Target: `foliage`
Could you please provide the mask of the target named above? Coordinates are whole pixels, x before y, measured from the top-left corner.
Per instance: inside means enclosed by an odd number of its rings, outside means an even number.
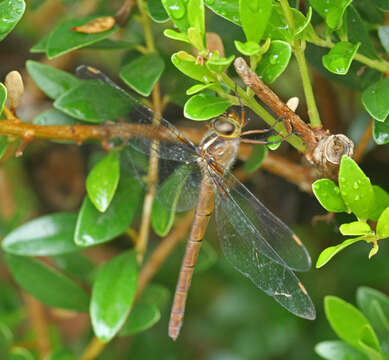
[[[305,59],[327,78],[357,90],[357,113],[367,112],[373,118],[373,137],[376,146],[389,143],[389,82],[385,76],[389,70],[389,64],[381,54],[389,51],[389,31],[384,19],[389,8],[387,1],[311,0],[303,8],[298,1],[250,0],[139,0],[122,25],[116,15],[114,25],[97,32],[86,33],[74,30],[118,11],[118,2],[100,1],[87,15],[77,6],[88,1],[62,1],[65,11],[54,14],[52,27],[45,36],[32,20],[50,2],[37,0],[26,5],[25,1],[0,1],[0,40],[11,41],[13,36],[20,36],[28,43],[36,42],[30,52],[55,60],[78,55],[87,63],[96,63],[114,73],[140,101],[161,109],[169,102],[183,106],[184,117],[197,121],[209,120],[242,103],[269,125],[277,123],[275,117],[255,100],[252,91],[238,86],[232,64],[237,56],[246,56],[252,69],[267,84],[279,84],[286,79],[288,83],[297,84],[312,127],[318,129],[322,124],[316,105]],[[1,218],[3,258],[17,285],[47,306],[73,312],[90,312],[93,332],[100,341],[107,342],[114,338],[139,334],[164,320],[165,306],[170,291],[160,284],[150,284],[140,297],[136,299],[138,278],[142,268],[137,259],[137,248],[128,241],[135,239],[145,192],[142,180],[148,169],[147,159],[138,158],[140,173],[122,167],[125,149],[115,142],[113,148],[90,167],[86,182],[86,193],[80,207],[73,206],[70,211],[57,210],[47,215],[36,217],[41,210],[29,186],[24,183],[19,166],[11,162],[7,171],[13,174],[17,212],[10,218]],[[127,115],[133,108],[126,91],[107,82],[80,78],[41,61],[28,60],[25,65],[29,75],[51,102],[49,108],[36,115],[33,123],[40,126],[57,125],[107,125]],[[373,245],[369,258],[378,252],[378,241],[389,237],[389,194],[380,186],[371,184],[370,180],[351,158],[343,157],[337,185],[329,179],[316,180],[312,190],[322,206],[329,212],[354,214],[355,218],[339,225],[340,234],[352,237],[335,246],[328,247],[320,254],[316,266],[321,267],[344,248],[362,240]],[[387,354],[387,297],[371,289],[359,288],[357,298],[362,312],[336,297],[326,297],[326,316],[342,341],[320,343],[315,350],[325,358],[332,359],[349,356],[354,359],[380,359]],[[242,316],[248,324],[241,336],[233,340],[235,348],[224,357],[223,349],[216,349],[211,359],[232,357],[239,352],[240,358],[281,357],[294,342],[293,334],[299,326],[296,320],[282,320],[291,331],[280,343],[270,334],[265,336],[262,353],[248,354],[244,343],[251,337],[258,341],[258,324],[264,320],[273,334],[277,331],[271,316],[281,319],[277,309],[274,314],[261,313],[261,317]],[[189,175],[185,167],[177,169],[158,187],[149,222],[156,234],[164,238],[181,218],[175,215],[183,186]],[[31,341],[28,334],[20,340],[18,329],[26,315],[20,308],[15,291],[0,298],[0,353],[12,358],[33,358],[38,354],[20,346]],[[269,137],[269,146],[256,145],[242,167],[246,174],[253,174],[288,133],[281,122],[274,127],[278,135]],[[222,316],[232,316],[245,300],[241,293],[248,294],[250,308],[257,308],[255,295],[237,281],[233,284],[236,297],[219,288],[216,280],[215,287],[203,288],[215,295],[219,290],[222,295],[218,301],[228,310]],[[159,341],[154,354],[149,336],[140,334],[141,348],[150,358],[174,353],[165,340]],[[72,358],[76,357],[66,344],[54,331],[49,340],[55,345],[49,359]],[[208,243],[201,252],[197,271],[204,271],[217,262],[216,251]],[[5,161],[19,144],[15,137],[0,137],[0,155]],[[94,251],[97,246],[110,250],[102,262],[92,263],[86,250]],[[0,108],[7,119],[7,88],[0,82]],[[300,152],[307,151],[297,133],[286,140]],[[171,287],[177,271],[178,267],[160,278]],[[207,35],[215,28],[221,43],[212,42]],[[224,319],[219,319],[214,333],[225,331]],[[228,271],[218,264],[216,271],[222,279]],[[234,325],[239,326],[240,316],[235,314]],[[289,72],[295,73],[291,82]],[[86,346],[88,336],[81,343]]]

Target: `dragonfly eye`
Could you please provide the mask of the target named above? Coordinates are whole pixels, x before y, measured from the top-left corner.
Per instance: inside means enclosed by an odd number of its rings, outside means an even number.
[[[215,130],[218,134],[218,135],[225,136],[231,136],[235,134],[236,130],[237,130],[235,125],[231,122],[225,119],[219,119],[215,121],[213,125]]]

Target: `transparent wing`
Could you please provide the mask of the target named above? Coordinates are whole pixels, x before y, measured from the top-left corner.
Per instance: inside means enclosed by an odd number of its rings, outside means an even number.
[[[259,252],[264,254],[274,261],[294,271],[307,271],[311,265],[311,260],[309,254],[297,236],[292,232],[290,228],[268,210],[237,178],[228,171],[221,177],[212,173],[212,177],[215,184],[215,188],[220,192],[220,204],[230,210],[232,224],[243,236],[250,241],[253,247]]]
[[[86,79],[93,79],[102,81],[111,86],[119,90],[126,95],[128,102],[132,104],[131,110],[125,118],[119,120],[133,124],[138,124],[131,128],[118,124],[115,129],[122,129],[122,140],[126,142],[135,149],[148,155],[152,149],[157,153],[159,158],[172,160],[182,162],[196,162],[197,152],[196,146],[188,139],[173,125],[161,116],[145,106],[119,86],[103,73],[97,69],[83,65],[81,65],[76,70],[77,75],[81,78]],[[153,120],[157,119],[161,125],[155,126],[153,125]]]
[[[263,236],[257,231],[256,227],[244,213],[241,207],[228,191],[223,185],[223,190],[216,191],[216,217],[217,229],[222,250],[227,260],[240,272],[247,277],[251,279],[253,283],[267,294],[271,296],[284,307],[295,315],[309,319],[315,319],[315,308],[310,298],[301,283],[295,275],[282,260],[278,257],[265,246],[260,243],[264,241]],[[266,249],[264,252],[258,249]],[[217,186],[222,185],[218,182]],[[277,261],[273,260],[276,256]]]

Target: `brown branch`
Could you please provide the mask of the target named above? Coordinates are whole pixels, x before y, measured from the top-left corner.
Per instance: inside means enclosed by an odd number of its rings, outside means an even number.
[[[366,150],[369,143],[370,142],[373,130],[373,120],[371,117],[367,126],[365,129],[359,142],[356,146],[354,154],[354,157],[353,157],[356,162],[360,162],[365,153]]]
[[[341,159],[343,155],[352,156],[354,146],[352,141],[343,134],[332,135],[327,131],[321,128],[313,128],[307,124],[284,103],[279,98],[250,68],[243,58],[237,58],[234,63],[237,72],[245,84],[254,91],[255,94],[278,115],[288,120],[293,129],[297,132],[304,142],[307,150],[304,156],[313,167],[317,177],[326,177],[336,179]]]

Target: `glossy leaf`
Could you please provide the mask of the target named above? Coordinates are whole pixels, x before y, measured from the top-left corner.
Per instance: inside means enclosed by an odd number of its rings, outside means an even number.
[[[187,15],[190,26],[190,27],[194,28],[198,30],[200,34],[200,36],[204,36],[205,34],[204,13],[204,5],[203,0],[189,0],[187,5],[188,15]]]
[[[369,225],[365,222],[359,221],[354,221],[356,222],[346,223],[342,224],[339,228],[340,231],[342,235],[349,236],[363,235],[372,234],[372,231]]]
[[[360,43],[361,44],[357,52],[372,58],[377,58],[377,53],[371,40],[370,35],[366,26],[358,12],[352,4],[346,9],[347,31],[348,41],[354,44]]]
[[[169,29],[165,29],[164,31],[164,35],[168,38],[179,41],[190,43],[190,42],[187,35],[184,33],[177,32],[173,30]]]
[[[347,360],[347,359],[354,360],[369,360],[364,354],[357,350],[353,347],[342,341],[325,341],[318,343],[315,347],[315,352],[321,357],[328,360],[336,360],[340,359]]]
[[[269,84],[275,81],[283,72],[286,68],[288,64],[291,57],[291,46],[286,42],[277,40],[272,41],[269,49],[263,56],[257,67],[256,72],[262,79],[265,83]]]
[[[389,194],[384,190],[378,186],[377,185],[373,185],[373,190],[375,195],[375,199],[374,204],[369,215],[369,219],[374,220],[372,221],[377,221],[382,212],[388,207],[389,207]]]
[[[114,40],[108,39],[104,39],[102,40],[97,42],[89,45],[85,47],[86,49],[103,50],[122,50],[126,49],[127,50],[133,49],[137,46],[134,42],[128,41]]]
[[[374,120],[373,125],[373,137],[376,144],[380,145],[387,144],[389,141],[389,121],[387,118],[383,121],[380,121]]]
[[[88,175],[86,182],[86,187],[89,198],[91,201],[100,212],[105,212],[110,204],[117,188],[119,182],[120,174],[119,153],[115,150],[111,151],[95,165]]]
[[[138,265],[136,257],[136,253],[133,249],[122,253],[110,260],[101,267],[98,272],[93,287],[90,308],[90,315],[94,332],[101,341],[107,342],[113,338],[125,322],[130,310],[135,297],[138,278]]]
[[[182,51],[173,54],[171,59],[173,64],[183,73],[189,77],[204,83],[208,83],[216,81],[216,79],[206,67],[196,63],[194,57]]]
[[[229,67],[235,58],[235,56],[233,55],[227,58],[219,58],[213,59],[211,58],[207,60],[206,65],[209,70],[214,73],[218,73],[220,74],[226,71]]]
[[[9,1],[0,1],[0,41],[4,39],[12,30],[20,20],[24,13],[26,5],[24,0],[15,0]]]
[[[78,78],[66,72],[41,63],[31,60],[26,61],[26,68],[29,74],[38,86],[48,97],[52,99],[56,99],[62,95],[70,89],[78,86],[81,82]]]
[[[89,299],[87,294],[79,285],[62,274],[35,260],[29,257],[6,254],[6,260],[9,268],[14,278],[23,289],[43,303],[50,306],[77,311],[87,311],[88,307]]]
[[[347,73],[349,69],[354,56],[359,48],[360,44],[355,45],[349,42],[345,41],[337,42],[334,47],[330,50],[328,54],[324,56],[322,60],[325,67],[330,71],[336,74],[343,75]]]
[[[358,306],[363,312],[369,320],[376,332],[378,336],[381,341],[381,345],[383,343],[389,344],[389,301],[388,297],[384,294],[374,289],[367,287],[359,287],[357,291],[357,302]]]
[[[151,304],[156,306],[161,310],[165,308],[168,304],[170,297],[170,292],[168,288],[162,285],[155,283],[150,283],[152,284],[148,285],[142,294],[141,299],[140,297],[140,302],[145,303]]]
[[[132,308],[129,316],[120,331],[119,336],[127,336],[135,334],[144,331],[148,329],[158,322],[161,316],[159,308],[155,305],[147,303],[137,303]]]
[[[382,213],[379,218],[377,223],[376,232],[377,235],[379,239],[383,239],[389,237],[389,207],[387,207]]]
[[[329,179],[319,179],[313,183],[312,188],[314,193],[316,197],[320,203],[327,211],[332,212],[342,212],[347,211],[347,208],[340,193],[339,187]]]
[[[268,23],[272,10],[272,0],[239,0],[239,9],[241,24],[247,40],[257,43],[261,40]]]
[[[188,15],[186,1],[182,0],[161,0],[162,3],[166,11],[170,18],[180,31],[185,32],[190,27],[189,22],[187,16]]]
[[[50,109],[41,113],[33,119],[33,124],[38,125],[46,125],[44,126],[53,125],[75,125],[80,123],[75,119],[64,113],[56,109]]]
[[[28,350],[19,346],[15,346],[13,347],[12,347],[8,355],[7,360],[35,360],[35,358],[33,354]]]
[[[54,103],[54,107],[68,115],[87,122],[98,123],[105,121],[113,121],[121,116],[125,116],[130,110],[133,104],[128,100],[128,95],[118,89],[111,86],[99,80],[88,80],[73,88],[62,95]]]
[[[241,25],[240,21],[239,6],[239,0],[231,0],[227,1],[223,0],[204,0],[205,4],[209,8],[215,13],[220,16],[238,25]]]
[[[389,78],[385,78],[377,82],[369,87],[363,92],[362,97],[362,102],[365,108],[369,113],[372,117],[379,121],[383,122],[387,117],[389,113]]]
[[[164,63],[162,58],[154,54],[144,55],[138,58],[121,68],[120,72],[120,76],[123,81],[130,87],[135,91],[144,96],[149,96],[155,84],[159,79],[164,69]]]
[[[334,256],[347,247],[355,243],[364,239],[363,235],[360,237],[355,238],[351,239],[348,239],[344,241],[340,244],[333,246],[327,248],[321,252],[316,263],[316,268],[319,268],[323,266],[333,258]]]
[[[49,35],[42,37],[30,50],[31,53],[45,53],[46,51],[48,41],[50,33]]]
[[[196,84],[187,89],[186,94],[189,95],[193,95],[202,91],[208,88],[212,88],[218,85],[211,83],[208,84]]]
[[[375,2],[378,8],[383,11],[388,12],[389,12],[389,1],[387,0],[375,0]]]
[[[278,135],[273,135],[275,136],[269,136],[267,139],[267,145],[266,145],[268,149],[273,150],[273,151],[278,149],[282,142],[282,137]]]
[[[68,213],[58,213],[44,216],[30,221],[14,230],[6,236],[2,242],[2,249],[10,254],[29,256],[44,256],[62,254],[73,252],[80,249],[73,243],[73,237],[77,216],[76,214]]]
[[[261,50],[261,49],[260,45],[252,41],[242,42],[238,41],[234,41],[235,46],[238,51],[244,55],[249,56],[255,55],[259,53]]]
[[[60,255],[51,256],[51,259],[57,268],[67,274],[73,278],[84,282],[91,283],[92,278],[94,274],[95,269],[95,265],[89,257],[85,255],[80,252],[73,253],[69,253]]]
[[[46,52],[49,59],[53,58],[97,42],[108,37],[119,29],[119,27],[115,26],[111,29],[107,31],[91,34],[87,34],[75,31],[72,28],[81,26],[100,16],[94,16],[81,19],[74,19],[66,21],[55,28],[49,36],[46,46]]]
[[[311,6],[325,19],[327,24],[329,28],[334,29],[338,28],[341,25],[344,12],[347,7],[351,2],[351,0],[309,0]]]
[[[359,219],[367,219],[373,205],[374,199],[374,192],[370,180],[363,172],[355,162],[354,160],[347,156],[343,156],[339,171],[339,183],[341,194],[346,205]]]
[[[120,180],[114,197],[109,207],[104,213],[100,213],[91,202],[88,197],[85,197],[78,216],[74,239],[77,245],[82,246],[91,246],[109,241],[121,234],[126,230],[131,223],[134,215],[138,207],[143,194],[142,187],[138,180],[121,174]]]
[[[243,168],[244,172],[248,173],[249,174],[257,170],[261,165],[266,157],[268,152],[267,147],[261,144],[257,144],[253,146],[249,159],[245,162]]]
[[[181,193],[182,188],[191,172],[191,168],[184,165],[177,168],[164,182],[159,188],[157,194],[156,198],[153,203],[151,218],[153,230],[161,237],[165,236],[170,230],[173,224],[174,220],[177,202]]]
[[[363,351],[359,343],[363,331],[369,332],[369,345],[373,345],[374,349],[380,350],[380,346],[377,338],[367,319],[357,308],[341,299],[334,296],[326,296],[324,300],[324,305],[326,316],[332,328],[339,337],[347,343]]]
[[[383,26],[380,26],[378,29],[378,36],[382,45],[387,53],[389,53],[389,26],[387,25]]]
[[[212,95],[208,95],[204,93],[200,93],[191,97],[186,103],[184,107],[184,113],[185,117],[194,120],[207,120],[218,116],[222,114],[232,105],[229,100],[219,97]]]
[[[149,11],[150,16],[155,22],[162,23],[168,21],[169,17],[165,9],[162,4],[161,0],[149,0],[146,2],[148,13]]]
[[[5,86],[1,83],[0,84],[0,115],[3,110],[3,108],[5,104],[7,97],[7,90]]]

